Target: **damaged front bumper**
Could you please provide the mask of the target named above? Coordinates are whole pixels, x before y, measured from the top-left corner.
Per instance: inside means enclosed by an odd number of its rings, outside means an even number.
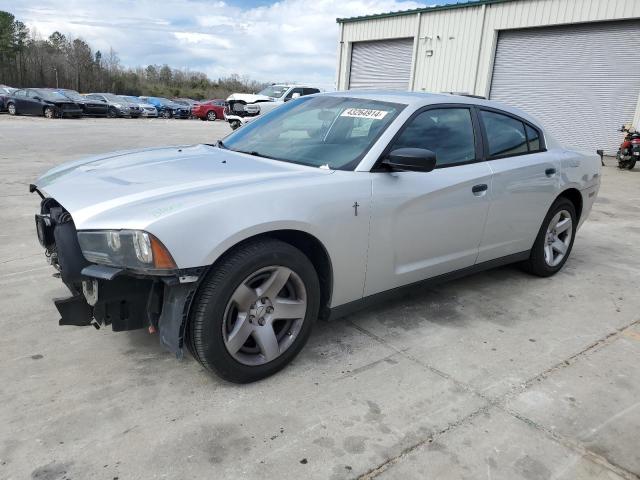
[[[164,275],[146,275],[120,268],[89,263],[84,257],[79,245],[75,226],[71,217],[58,202],[51,198],[44,198],[41,204],[41,213],[36,216],[36,224],[39,241],[45,249],[49,261],[58,271],[58,275],[72,293],[70,297],[54,299],[54,303],[60,314],[59,325],[92,326],[97,328],[110,325],[114,332],[146,328],[151,332],[157,332],[162,345],[179,358],[183,357],[184,337],[191,303],[205,268],[199,268],[174,271]]]

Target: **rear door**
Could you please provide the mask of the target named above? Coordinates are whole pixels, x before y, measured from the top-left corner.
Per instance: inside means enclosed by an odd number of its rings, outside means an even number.
[[[14,92],[14,98],[13,98],[17,114],[24,114],[28,113],[27,94],[26,90],[18,90]]]
[[[488,193],[491,186],[491,170],[486,162],[482,160],[482,145],[478,122],[474,110],[467,105],[439,105],[420,110],[412,116],[389,146],[386,152],[405,147],[424,148],[435,152],[437,161],[436,169],[430,172],[392,172],[374,168],[372,172],[372,211],[365,295],[371,295],[382,291],[471,266],[475,263],[489,206]]]
[[[484,137],[485,156],[493,173],[492,186],[489,196],[491,204],[478,258],[478,263],[530,250],[543,220],[551,204],[559,193],[560,185],[560,161],[557,154],[547,151],[540,131],[534,126],[520,118],[502,111],[483,107],[479,109],[479,118]]]

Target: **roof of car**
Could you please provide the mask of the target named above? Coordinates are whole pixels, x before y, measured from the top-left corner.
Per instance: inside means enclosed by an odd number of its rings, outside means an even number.
[[[529,114],[517,108],[495,101],[477,97],[444,93],[435,93],[381,90],[365,90],[337,91],[315,95],[321,95],[340,96],[344,97],[359,98],[405,104],[415,107],[437,104],[454,103],[476,105],[495,108],[521,117],[539,126],[540,122]]]

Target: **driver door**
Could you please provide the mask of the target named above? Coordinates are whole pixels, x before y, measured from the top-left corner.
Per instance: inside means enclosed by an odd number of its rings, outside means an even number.
[[[465,105],[439,105],[420,110],[412,116],[388,147],[387,152],[404,147],[429,149],[436,154],[436,168],[430,172],[391,172],[375,168],[372,172],[372,211],[368,260],[364,295],[366,296],[474,265],[479,251],[479,247],[488,213],[492,171],[483,158],[478,120],[474,111]]]

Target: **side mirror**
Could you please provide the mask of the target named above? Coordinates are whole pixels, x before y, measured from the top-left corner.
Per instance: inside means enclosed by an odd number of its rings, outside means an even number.
[[[431,150],[419,148],[400,148],[390,152],[383,161],[382,164],[392,170],[405,171],[430,172],[436,167],[436,154]]]
[[[291,99],[296,99],[300,97],[302,95],[298,92],[292,94]]]
[[[37,96],[35,96],[31,98],[35,99],[33,100],[40,101],[41,99],[41,97]]]

